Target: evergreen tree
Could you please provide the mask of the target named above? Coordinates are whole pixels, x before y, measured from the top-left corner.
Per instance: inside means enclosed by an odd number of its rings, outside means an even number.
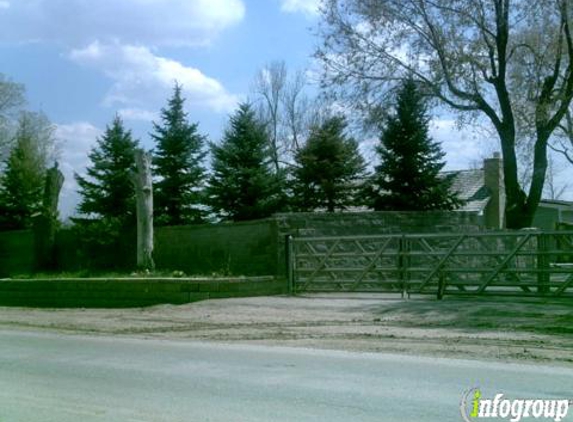
[[[203,189],[206,175],[202,162],[206,154],[204,150],[205,137],[198,133],[198,125],[189,123],[184,108],[185,99],[181,95],[181,85],[175,84],[173,96],[169,99],[167,108],[161,110],[162,125],[154,124],[154,134],[150,135],[158,143],[154,153],[154,172],[158,179],[154,186],[154,215],[158,224],[171,225],[177,225],[203,222],[205,211],[202,207]]]
[[[92,163],[87,169],[87,177],[76,174],[75,177],[80,187],[79,192],[82,198],[78,207],[80,213],[102,220],[111,219],[116,220],[121,224],[133,222],[135,214],[134,188],[130,178],[130,171],[135,170],[134,157],[134,152],[138,145],[137,141],[132,139],[131,131],[125,129],[120,117],[116,116],[111,125],[106,127],[105,133],[97,140],[97,144],[91,151],[88,156]]]
[[[306,145],[297,152],[295,159],[297,165],[293,172],[294,179],[293,184],[294,201],[297,207],[302,210],[311,210],[324,208],[331,212],[356,204],[360,184],[365,172],[365,163],[359,152],[357,142],[345,134],[346,123],[343,117],[331,117],[312,129],[308,139]]]
[[[212,145],[212,154],[213,158],[212,167],[213,173],[209,181],[209,186],[207,190],[210,204],[213,210],[223,218],[238,221],[257,219],[267,217],[278,210],[281,203],[281,177],[274,174],[269,167],[271,161],[268,151],[268,136],[264,126],[256,118],[254,112],[248,104],[242,104],[233,116],[231,116],[229,125],[224,134],[223,141],[220,146]]]
[[[5,162],[5,170],[0,180],[0,226],[5,229],[23,229],[32,227],[32,216],[41,210],[44,182],[50,150],[53,146],[53,127],[45,117],[41,114],[25,112],[19,118],[13,146]]]
[[[372,177],[368,195],[372,205],[377,210],[416,211],[425,210],[452,210],[462,204],[455,193],[450,192],[452,180],[438,175],[446,163],[442,160],[445,155],[439,143],[432,140],[429,134],[429,118],[424,98],[413,80],[406,80],[398,91],[395,114],[388,117],[383,128],[379,144],[376,149],[381,162],[375,169],[375,173]]]

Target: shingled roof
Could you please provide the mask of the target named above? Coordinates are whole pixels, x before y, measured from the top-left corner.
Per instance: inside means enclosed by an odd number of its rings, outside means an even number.
[[[465,202],[463,206],[457,210],[462,211],[476,212],[482,215],[491,198],[491,191],[485,186],[484,169],[472,169],[470,170],[464,170],[444,172],[444,177],[449,177],[453,179],[451,191],[457,193],[459,198]]]

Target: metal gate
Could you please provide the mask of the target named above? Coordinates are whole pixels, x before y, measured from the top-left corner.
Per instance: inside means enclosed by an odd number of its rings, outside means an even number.
[[[440,297],[444,295],[503,295],[573,297],[573,231],[542,232],[538,231],[513,232],[368,236],[297,238],[291,238],[288,244],[289,279],[292,293],[333,291],[344,292],[393,292],[403,294],[431,294]]]

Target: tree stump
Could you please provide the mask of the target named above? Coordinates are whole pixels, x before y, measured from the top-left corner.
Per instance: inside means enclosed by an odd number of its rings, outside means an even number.
[[[59,197],[64,181],[64,177],[62,173],[58,168],[58,163],[56,162],[53,167],[48,170],[46,174],[42,207],[41,213],[37,216],[34,223],[36,258],[36,266],[41,270],[50,270],[55,268],[55,243],[58,221],[58,207]]]
[[[139,148],[135,153],[136,172],[132,174],[132,180],[134,184],[136,196],[137,230],[137,268],[145,270],[154,270],[154,262],[152,257],[154,244],[153,239],[153,191],[151,165],[151,154],[146,152]]]

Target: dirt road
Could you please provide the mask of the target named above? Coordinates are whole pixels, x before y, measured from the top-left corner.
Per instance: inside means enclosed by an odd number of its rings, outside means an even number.
[[[72,333],[181,340],[200,340],[374,352],[394,352],[406,354],[552,363],[573,364],[573,303],[512,300],[492,300],[450,299],[439,302],[433,299],[403,300],[381,295],[330,295],[297,297],[276,297],[214,300],[179,306],[166,305],[147,308],[125,309],[46,309],[0,308],[0,328],[5,329],[53,331]]]

